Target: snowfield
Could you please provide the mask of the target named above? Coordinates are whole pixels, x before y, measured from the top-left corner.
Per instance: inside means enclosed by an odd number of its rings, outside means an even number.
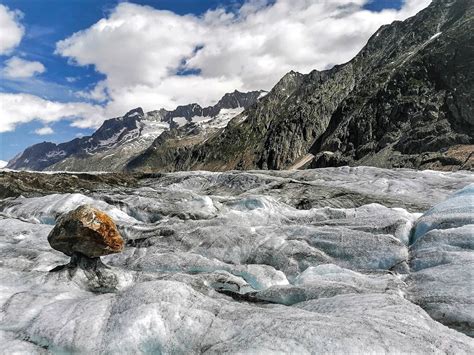
[[[205,172],[183,172],[164,174],[141,179],[139,186],[77,191],[73,193],[30,194],[25,192],[0,201],[0,353],[96,353],[119,354],[143,353],[185,354],[204,353],[387,354],[472,354],[474,329],[474,174],[467,172],[443,172],[344,167],[301,171]],[[85,203],[90,204],[108,213],[116,222],[126,242],[125,252],[101,258],[110,267],[101,272],[115,276],[114,290],[105,291],[98,286],[97,274],[87,270],[49,272],[56,266],[67,263],[69,258],[48,246],[47,237],[58,216]],[[38,174],[38,179],[48,178],[49,174]]]

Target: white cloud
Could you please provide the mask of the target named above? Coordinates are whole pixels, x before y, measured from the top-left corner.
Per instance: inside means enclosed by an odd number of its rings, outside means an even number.
[[[95,100],[93,101],[101,102],[106,101],[109,97],[107,91],[107,87],[105,81],[100,81],[102,82],[97,83],[95,87],[92,90],[88,91],[80,91],[76,93],[76,96],[90,100]]]
[[[8,162],[6,161],[0,160],[0,169],[1,169],[7,166]]]
[[[46,126],[35,130],[35,133],[39,135],[50,135],[54,133],[54,130],[50,127]]]
[[[250,0],[236,13],[227,12],[222,9],[211,11],[200,17],[190,15],[182,16],[169,12],[129,3],[120,3],[110,15],[89,28],[79,32],[57,44],[57,53],[69,58],[78,65],[94,65],[98,71],[106,75],[106,79],[99,84],[98,92],[108,92],[110,100],[106,111],[112,115],[120,114],[133,107],[141,106],[146,110],[156,109],[161,107],[172,108],[179,104],[194,102],[210,105],[227,91],[241,90],[269,89],[289,70],[308,72],[313,69],[324,69],[331,65],[348,61],[361,49],[368,39],[381,25],[413,15],[428,4],[431,0],[406,0],[401,10],[386,10],[379,12],[370,12],[361,7],[369,0],[340,0],[322,1],[300,0],[278,0],[271,4],[269,0]],[[195,71],[197,75],[179,76],[179,71]]]
[[[24,94],[20,94],[0,93],[0,132],[4,132],[13,130],[17,124],[38,120],[44,123],[54,122],[63,119],[67,119],[71,120],[74,126],[83,128],[88,127],[96,127],[102,121],[105,116],[101,106],[77,102],[64,103],[46,100],[34,95]]]
[[[43,64],[37,61],[29,61],[15,56],[11,58],[5,62],[5,67],[3,68],[3,72],[7,77],[12,78],[29,78],[34,76],[38,74],[44,73],[46,69]]]
[[[1,4],[0,5],[0,55],[4,55],[8,53],[19,44],[24,34],[24,29],[20,22],[22,15],[20,11],[15,10],[11,10],[7,7]]]

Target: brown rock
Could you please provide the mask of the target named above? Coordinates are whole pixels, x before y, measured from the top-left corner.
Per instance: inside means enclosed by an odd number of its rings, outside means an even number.
[[[48,236],[48,241],[52,248],[62,252],[69,256],[79,253],[90,258],[97,258],[101,256],[123,251],[124,242],[113,220],[105,213],[89,205],[83,205],[59,218],[55,226]]]

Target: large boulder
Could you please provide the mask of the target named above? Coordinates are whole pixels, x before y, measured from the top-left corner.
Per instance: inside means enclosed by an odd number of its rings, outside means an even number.
[[[124,242],[113,220],[105,213],[89,205],[82,205],[76,209],[61,216],[48,237],[48,241],[52,248],[62,252],[68,256],[72,256],[78,253],[91,258],[98,258],[105,255],[121,252],[123,250]]]

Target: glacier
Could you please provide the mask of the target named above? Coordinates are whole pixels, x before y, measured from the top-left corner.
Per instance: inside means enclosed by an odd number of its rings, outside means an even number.
[[[112,354],[147,353],[179,354],[202,353],[294,353],[369,354],[402,353],[468,354],[474,351],[473,333],[474,325],[473,291],[474,279],[474,175],[469,172],[442,172],[362,167],[343,167],[300,171],[182,172],[141,176],[135,186],[119,184],[109,187],[83,188],[77,175],[77,192],[30,190],[21,173],[11,173],[21,182],[19,190],[0,200],[0,353],[99,353]],[[115,221],[126,242],[125,252],[101,258],[108,267],[100,272],[114,280],[109,290],[97,286],[100,280],[89,270],[49,272],[56,267],[67,263],[69,258],[48,246],[47,237],[59,215],[86,203],[106,211]],[[74,174],[38,174],[34,179],[69,178]]]

